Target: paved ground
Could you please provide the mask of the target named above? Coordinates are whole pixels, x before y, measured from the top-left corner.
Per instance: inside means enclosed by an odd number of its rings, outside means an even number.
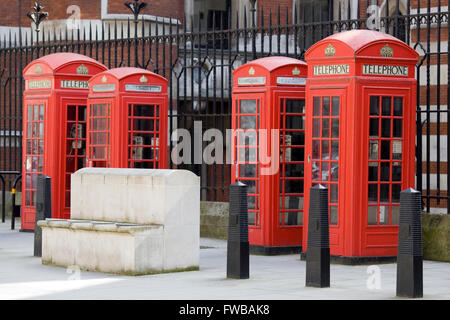
[[[201,238],[200,267],[199,271],[133,277],[82,271],[42,265],[40,258],[33,257],[33,234],[9,230],[10,222],[0,223],[0,299],[159,299],[176,300],[183,299],[194,300],[249,299],[253,300],[328,299],[395,299],[396,264],[386,264],[378,265],[380,273],[380,288],[369,289],[367,283],[370,276],[367,266],[355,266],[331,265],[331,288],[319,289],[305,287],[305,262],[300,260],[298,255],[270,256],[250,256],[250,280],[234,280],[226,279],[226,241]],[[424,299],[450,299],[450,263],[424,261]]]

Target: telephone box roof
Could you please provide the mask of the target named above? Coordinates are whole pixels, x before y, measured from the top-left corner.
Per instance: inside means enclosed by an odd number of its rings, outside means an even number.
[[[119,68],[114,68],[103,72],[96,75],[96,77],[98,77],[107,74],[111,75],[120,81],[121,80],[129,76],[135,75],[138,74],[145,74],[162,79],[167,82],[167,79],[153,72],[144,69],[132,67],[121,67]]]
[[[287,65],[297,65],[301,64],[306,66],[306,63],[302,61],[293,58],[280,56],[272,56],[270,57],[266,57],[258,59],[251,61],[246,64],[245,64],[240,67],[247,67],[250,65],[258,65],[265,69],[269,72],[271,72],[281,67],[283,67]],[[239,68],[235,70],[235,71],[239,69]]]
[[[326,42],[334,41],[342,43],[348,47],[354,52],[355,56],[361,51],[368,46],[372,45],[376,43],[385,42],[394,43],[407,49],[413,56],[417,57],[418,53],[412,48],[408,45],[402,41],[388,34],[372,30],[350,30],[331,35],[316,43],[309,49],[307,51],[305,55],[307,57],[319,46]]]
[[[47,55],[39,58],[31,62],[28,66],[38,63],[43,63],[47,65],[54,71],[56,71],[61,68],[69,64],[74,63],[92,63],[102,67],[106,70],[106,66],[91,58],[80,54],[64,52],[65,53],[56,53]]]

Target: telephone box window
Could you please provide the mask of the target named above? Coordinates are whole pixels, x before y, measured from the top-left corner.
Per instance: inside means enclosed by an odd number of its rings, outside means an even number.
[[[25,195],[25,206],[35,206],[36,200],[37,177],[43,173],[44,141],[44,105],[42,104],[27,105],[25,144],[25,179],[24,187]]]
[[[369,136],[369,170],[368,199],[369,203],[368,220],[368,225],[393,225],[398,224],[398,208],[400,200],[400,194],[402,178],[402,137],[403,115],[403,97],[381,96],[370,96],[370,103]],[[381,134],[376,135],[374,129],[377,125],[381,125]],[[381,115],[372,110],[382,109]],[[380,152],[378,152],[378,144],[380,147]]]
[[[110,104],[93,104],[90,108],[90,117],[89,115],[90,123],[90,153],[93,159],[89,159],[94,167],[108,167],[110,159],[110,150],[111,144],[110,140],[111,118]]]
[[[130,105],[129,108],[129,132],[128,130],[129,164],[129,168],[159,168],[159,113],[160,105]]]
[[[67,110],[66,155],[66,168],[65,172],[66,176],[65,182],[65,198],[64,202],[66,208],[70,208],[70,175],[80,169],[85,167],[86,157],[86,105],[68,105]]]
[[[258,159],[257,152],[257,129],[259,129],[260,119],[260,100],[252,99],[243,99],[236,101],[236,120],[239,129],[236,133],[236,150],[235,148],[238,170],[238,177],[236,179],[249,186],[247,191],[248,193],[248,219],[249,225],[258,225],[259,205],[259,175],[257,163]]]
[[[313,184],[320,183],[329,189],[330,217],[330,225],[338,225],[338,200],[339,196],[338,183],[339,139],[339,119],[340,97],[334,96],[325,96],[323,97],[313,97],[314,112],[313,117],[313,124],[312,159],[317,160],[312,163],[312,178]],[[320,132],[320,135],[314,133]]]

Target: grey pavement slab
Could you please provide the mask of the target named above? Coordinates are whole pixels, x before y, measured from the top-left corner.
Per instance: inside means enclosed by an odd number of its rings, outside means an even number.
[[[371,278],[367,265],[357,266],[331,265],[331,288],[305,288],[305,262],[300,260],[299,255],[265,256],[250,255],[250,279],[244,280],[226,279],[226,241],[206,238],[201,238],[200,263],[200,271],[160,274],[134,277],[83,271],[76,268],[63,268],[41,264],[41,259],[33,256],[33,233],[19,232],[20,222],[17,218],[16,230],[10,230],[10,220],[0,224],[0,299],[113,299],[207,300],[254,300],[349,299],[365,300],[384,299],[400,299],[395,297],[396,273],[396,264],[377,264],[380,277],[379,288],[366,284]],[[450,263],[424,261],[424,299],[450,299]]]

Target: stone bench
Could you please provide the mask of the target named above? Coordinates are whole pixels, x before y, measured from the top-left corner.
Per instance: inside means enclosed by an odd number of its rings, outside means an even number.
[[[73,174],[71,181],[71,219],[48,219],[37,222],[42,229],[42,263],[63,266],[76,265],[85,270],[135,275],[188,270],[197,270],[199,266],[200,184],[199,177],[187,170],[173,170],[84,168]]]

